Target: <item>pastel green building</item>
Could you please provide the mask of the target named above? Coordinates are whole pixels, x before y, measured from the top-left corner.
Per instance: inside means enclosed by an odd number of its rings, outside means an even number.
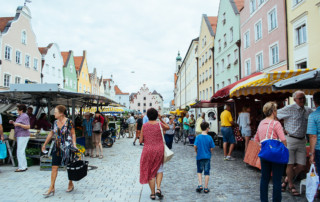
[[[78,84],[77,79],[77,75],[75,67],[74,59],[73,55],[73,51],[70,50],[69,52],[61,52],[62,58],[63,56],[63,61],[64,65],[63,68],[64,84],[63,88],[70,91],[75,92],[77,92],[78,89],[77,88]]]
[[[240,19],[240,12],[244,4],[244,0],[221,0],[219,7],[217,28],[215,38],[214,45],[215,86],[215,92],[237,81],[241,78],[240,71]]]

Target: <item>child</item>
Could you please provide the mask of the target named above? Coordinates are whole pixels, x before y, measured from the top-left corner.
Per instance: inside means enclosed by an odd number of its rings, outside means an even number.
[[[196,139],[194,145],[195,151],[197,155],[196,157],[197,163],[197,170],[199,182],[199,184],[196,190],[197,192],[201,192],[203,190],[202,183],[202,173],[204,169],[205,181],[204,193],[208,193],[210,190],[209,191],[208,186],[210,171],[210,166],[211,152],[212,152],[214,147],[215,147],[212,137],[208,135],[209,128],[209,124],[207,122],[203,122],[200,126],[202,131],[202,133],[196,137]]]

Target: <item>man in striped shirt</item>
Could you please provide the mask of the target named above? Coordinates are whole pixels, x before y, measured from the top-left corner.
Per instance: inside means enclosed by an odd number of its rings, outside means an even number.
[[[306,146],[305,148],[306,140],[306,134],[308,117],[312,112],[311,108],[305,106],[306,102],[306,98],[303,91],[297,91],[293,94],[293,98],[295,102],[294,104],[286,106],[281,109],[277,110],[277,118],[280,120],[284,119],[284,125],[286,136],[287,143],[287,147],[289,151],[289,160],[286,171],[287,177],[282,185],[283,191],[285,191],[287,185],[289,182],[289,190],[293,196],[299,196],[300,194],[295,188],[293,182],[293,178],[305,169],[306,161]],[[293,171],[294,164],[297,164],[296,168]]]

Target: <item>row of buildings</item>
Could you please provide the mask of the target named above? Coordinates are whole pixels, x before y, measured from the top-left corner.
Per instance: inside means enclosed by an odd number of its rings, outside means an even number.
[[[257,72],[265,72],[287,70],[291,70],[320,67],[320,57],[316,57],[320,50],[320,28],[319,24],[320,18],[320,0],[220,0],[218,16],[212,16],[202,15],[199,36],[191,40],[188,51],[183,59],[178,52],[176,59],[176,70],[174,76],[174,99],[171,104],[176,108],[182,109],[191,104],[199,100],[209,100],[214,93],[244,77],[249,76]]]
[[[68,51],[61,51],[57,43],[51,43],[45,47],[38,47],[36,36],[32,29],[31,18],[31,12],[29,8],[25,6],[19,6],[14,17],[0,17],[0,90],[5,90],[9,89],[10,84],[37,83],[45,84],[46,83],[57,83],[60,87],[73,92],[87,93],[104,96],[113,100],[129,108],[129,93],[122,92],[114,82],[112,76],[106,80],[102,75],[98,75],[96,68],[90,74],[87,60],[88,60],[86,51],[80,56],[75,56],[72,50]]]

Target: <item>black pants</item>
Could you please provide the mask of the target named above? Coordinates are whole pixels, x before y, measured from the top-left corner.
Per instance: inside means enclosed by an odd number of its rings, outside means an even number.
[[[172,149],[173,137],[175,136],[173,135],[164,134],[166,135],[164,136],[166,144],[169,149]]]

